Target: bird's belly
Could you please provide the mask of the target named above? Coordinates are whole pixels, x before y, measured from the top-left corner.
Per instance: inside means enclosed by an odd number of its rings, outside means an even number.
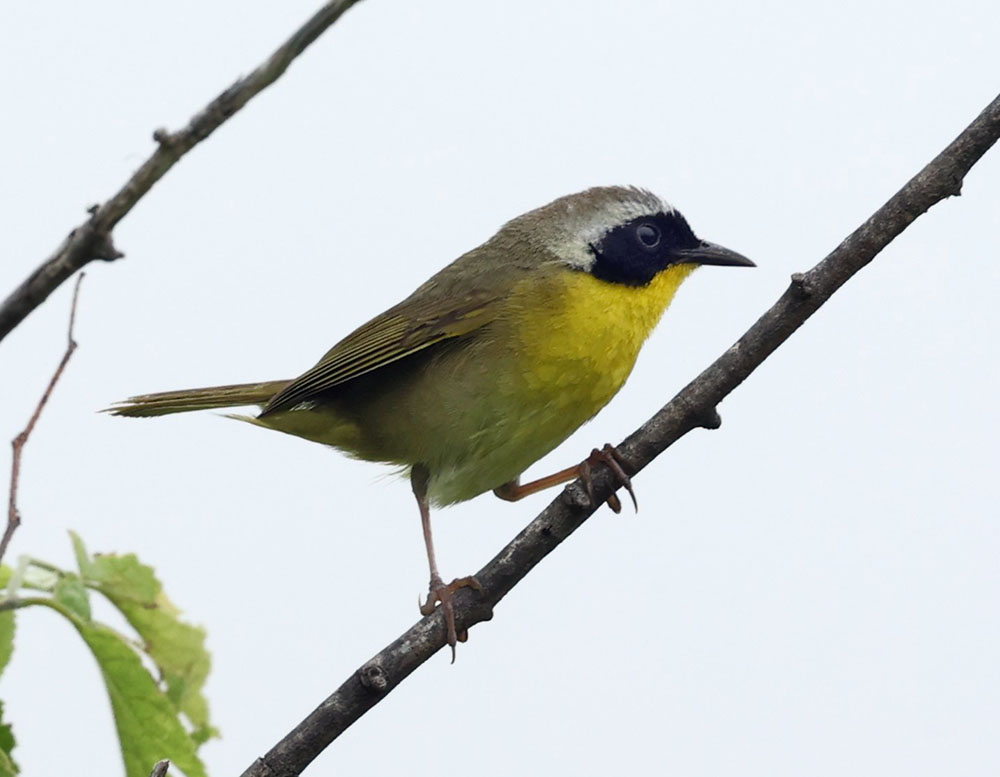
[[[583,365],[566,363],[564,370],[551,374],[519,374],[498,376],[497,390],[473,413],[462,419],[455,418],[454,428],[460,432],[447,443],[446,452],[433,468],[429,494],[434,503],[447,504],[465,500],[515,479],[533,463],[557,446],[582,424],[594,416],[620,387],[623,377],[616,382],[611,376],[595,374]]]

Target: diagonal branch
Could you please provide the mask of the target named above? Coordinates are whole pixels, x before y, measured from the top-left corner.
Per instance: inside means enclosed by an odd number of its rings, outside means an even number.
[[[695,427],[717,428],[721,422],[715,406],[731,392],[836,291],[918,217],[942,199],[959,194],[965,174],[1000,137],[1000,97],[996,98],[956,139],[820,263],[806,273],[793,275],[790,287],[736,343],[617,448],[636,473],[677,440]],[[421,620],[354,673],[331,695],[267,753],[244,772],[242,777],[292,777],[299,774],[320,752],[445,644],[445,626],[438,612]],[[493,607],[540,561],[574,531],[595,511],[579,481],[567,487],[553,502],[476,575],[484,590],[478,595],[464,588],[455,595],[455,611],[459,631],[491,618]],[[613,480],[607,466],[594,469],[594,502],[600,506],[612,492]]]
[[[77,270],[94,260],[113,261],[125,255],[114,246],[111,232],[118,223],[168,170],[196,145],[205,139],[256,95],[280,77],[294,60],[347,10],[360,0],[331,0],[320,9],[263,63],[248,75],[239,79],[192,118],[184,129],[174,133],[159,129],[152,133],[158,147],[115,195],[101,205],[91,206],[87,220],[71,231],[56,251],[38,267],[0,305],[0,341]]]
[[[85,274],[81,273],[78,278],[73,292],[68,329],[68,341],[66,350],[39,401],[24,430],[11,441],[13,449],[8,511],[8,523],[0,541],[0,560],[4,556],[15,530],[20,526],[21,520],[17,499],[21,461],[23,449],[36,425],[56,385],[77,347],[77,343],[74,338],[74,329],[79,289]]]

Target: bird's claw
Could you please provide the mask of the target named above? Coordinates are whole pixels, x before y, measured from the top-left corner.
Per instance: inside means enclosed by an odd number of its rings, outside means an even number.
[[[593,449],[589,457],[580,466],[580,476],[584,483],[590,502],[594,505],[592,466],[601,463],[607,465],[614,475],[620,487],[624,487],[630,496],[636,511],[638,510],[637,500],[632,486],[631,479],[624,469],[628,464],[615,447],[609,444],[605,444],[602,449]],[[607,499],[607,504],[614,513],[619,514],[622,508],[621,501],[614,492]]]
[[[469,636],[467,630],[457,631],[452,600],[455,593],[463,587],[469,587],[479,592],[483,590],[482,586],[474,576],[460,577],[445,585],[439,577],[433,577],[430,582],[429,591],[426,601],[420,605],[421,615],[428,616],[434,613],[438,602],[447,628],[447,642],[451,649],[453,664],[455,660],[457,642],[465,642]]]

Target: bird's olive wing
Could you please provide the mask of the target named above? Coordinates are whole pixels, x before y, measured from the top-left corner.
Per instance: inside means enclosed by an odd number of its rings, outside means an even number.
[[[312,368],[291,382],[264,406],[261,416],[308,401],[333,388],[425,349],[439,342],[469,334],[495,319],[499,301],[495,294],[469,294],[463,298],[437,299],[419,301],[408,300],[388,310],[357,329],[338,343]]]

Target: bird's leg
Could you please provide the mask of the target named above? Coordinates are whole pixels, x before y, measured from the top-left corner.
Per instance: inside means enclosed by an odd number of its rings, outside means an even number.
[[[550,475],[522,485],[518,479],[505,483],[494,489],[494,494],[504,500],[514,502],[540,491],[577,479],[581,473],[581,464],[573,466],[559,471]]]
[[[427,499],[427,491],[430,474],[426,466],[417,463],[411,470],[411,484],[420,510],[423,532],[430,570],[429,593],[427,599],[419,608],[424,617],[434,613],[436,602],[440,603],[447,630],[447,640],[452,652],[452,663],[454,662],[457,642],[467,640],[467,632],[457,633],[452,598],[457,590],[463,587],[470,587],[482,592],[482,587],[474,575],[455,579],[449,585],[444,584],[437,567],[432,535],[429,505]]]
[[[503,484],[494,490],[495,496],[508,501],[516,501],[542,490],[580,478],[583,482],[592,504],[594,502],[592,470],[593,465],[600,463],[606,464],[615,476],[620,486],[627,490],[637,511],[637,502],[630,478],[622,467],[628,464],[613,446],[607,444],[601,449],[593,449],[589,457],[579,464],[523,485],[516,480]],[[612,494],[606,502],[615,513],[621,512],[621,503],[616,495]]]

